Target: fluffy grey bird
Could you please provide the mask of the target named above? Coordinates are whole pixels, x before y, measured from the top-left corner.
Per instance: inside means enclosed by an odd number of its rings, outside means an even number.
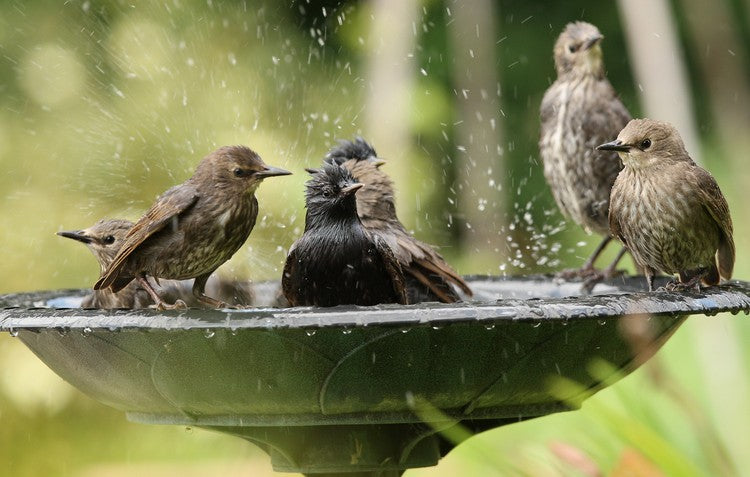
[[[721,278],[731,279],[735,257],[732,222],[728,205],[714,178],[691,159],[677,130],[669,123],[647,119],[636,119],[629,122],[614,141],[597,146],[601,150],[618,152],[624,164],[624,169],[619,175],[612,189],[609,216],[610,233],[626,244],[637,264],[645,270],[649,291],[653,290],[654,274],[660,271],[671,275],[678,274],[679,284],[672,282],[667,288],[683,289],[695,286],[719,284]]]
[[[206,295],[204,289],[209,276],[241,247],[254,227],[258,212],[258,203],[254,193],[264,178],[291,174],[285,170],[267,166],[255,152],[244,146],[225,146],[211,153],[200,162],[193,176],[183,183],[166,191],[147,212],[128,232],[122,247],[94,286],[95,290],[109,288],[115,293],[135,279],[149,293],[159,309],[182,308],[187,306],[180,300],[173,305],[166,303],[153,288],[146,277],[175,279],[179,280],[194,278],[193,295],[201,302],[214,307],[229,307],[226,303]]]
[[[608,225],[609,196],[612,186],[622,166],[615,152],[597,151],[595,147],[615,136],[632,118],[605,75],[600,42],[604,38],[595,26],[584,22],[569,23],[554,44],[554,56],[557,78],[545,93],[541,106],[541,133],[539,147],[544,166],[544,174],[557,204],[562,213],[584,228],[589,233],[593,232],[604,236],[603,240],[579,270],[565,270],[562,275],[567,277],[580,276],[595,282],[612,274],[625,249],[621,250],[614,262],[601,272],[594,268],[595,261],[610,240]]]

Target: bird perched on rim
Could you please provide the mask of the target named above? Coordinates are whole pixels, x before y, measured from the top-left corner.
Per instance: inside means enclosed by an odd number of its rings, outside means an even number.
[[[57,232],[57,235],[84,243],[96,258],[100,266],[100,273],[104,272],[112,261],[121,247],[128,232],[134,224],[130,220],[114,219],[102,219],[91,227],[81,230]],[[145,308],[155,303],[146,291],[136,281],[132,281],[116,294],[109,289],[95,290],[82,300],[81,307],[106,309],[121,308]],[[229,303],[240,305],[251,305],[253,300],[253,290],[248,283],[235,283],[212,275],[207,284],[207,289]],[[166,299],[176,300],[180,299],[190,306],[200,306],[191,293],[192,283],[188,281],[160,280],[159,294]]]
[[[616,259],[600,273],[594,267],[595,261],[611,239],[608,228],[608,208],[611,188],[622,166],[615,152],[594,150],[597,145],[615,136],[632,118],[605,75],[600,42],[604,37],[595,26],[584,22],[574,22],[567,25],[554,44],[554,57],[557,79],[547,90],[541,104],[541,131],[539,147],[544,166],[544,174],[557,204],[562,213],[584,228],[588,233],[595,232],[605,237],[580,269],[563,271],[561,275],[566,277],[581,276],[594,282],[612,275],[625,250],[621,250]]]
[[[356,193],[364,186],[355,180],[347,169],[336,164],[327,163],[319,170],[308,170],[312,176],[306,185],[306,216],[304,233],[291,247],[284,268],[282,280],[282,289],[291,306],[333,306],[343,304],[372,305],[384,303],[394,303],[407,304],[403,273],[389,246],[376,235],[371,234],[362,224],[357,214]]]
[[[192,291],[197,300],[213,307],[228,307],[226,303],[206,295],[204,289],[209,276],[241,247],[254,227],[258,212],[258,204],[254,194],[261,181],[268,177],[291,174],[287,171],[266,165],[255,152],[244,146],[224,146],[209,154],[199,163],[193,176],[183,183],[166,191],[127,233],[122,247],[94,286],[96,290],[109,288],[114,292],[118,292],[134,279],[149,293],[159,309],[183,308],[186,304],[178,300],[174,305],[166,304],[148,281],[146,277],[177,279],[195,278]]]
[[[402,268],[406,281],[408,303],[416,303],[426,301],[439,301],[451,303],[461,299],[453,286],[460,288],[466,295],[471,296],[472,292],[467,283],[445,261],[431,246],[418,240],[408,232],[397,217],[392,179],[379,168],[386,162],[378,158],[375,149],[362,138],[358,137],[353,141],[340,140],[339,145],[329,150],[324,162],[334,163],[344,166],[358,182],[366,186],[356,194],[357,210],[361,222],[369,232],[383,240],[390,248]]]
[[[643,268],[647,279],[649,291],[653,290],[654,274],[659,271],[679,275],[679,284],[672,282],[667,288],[680,289],[718,284],[721,278],[731,279],[735,257],[732,222],[727,202],[711,174],[696,164],[690,157],[677,130],[669,123],[647,119],[634,119],[620,132],[615,141],[600,145],[597,149],[618,152],[624,164],[624,170],[619,174],[612,190],[609,215],[610,232],[627,246],[638,265]]]

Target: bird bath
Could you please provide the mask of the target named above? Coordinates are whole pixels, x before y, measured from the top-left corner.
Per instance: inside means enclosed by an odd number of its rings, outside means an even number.
[[[688,315],[750,310],[750,283],[736,281],[698,293],[644,293],[645,281],[642,277],[619,278],[597,286],[594,296],[579,296],[580,283],[558,283],[548,277],[475,277],[468,280],[476,293],[471,302],[401,306],[226,310],[187,310],[183,311],[125,310],[106,311],[75,308],[85,289],[0,296],[0,329],[17,336],[56,373],[94,399],[125,412],[135,422],[196,426],[239,436],[263,448],[271,457],[274,470],[319,475],[400,475],[404,469],[435,465],[456,443],[441,432],[459,424],[474,433],[526,419],[577,408],[585,398],[637,367],[671,336]],[[591,363],[609,362],[613,376],[604,380],[589,373]],[[623,324],[640,319],[648,333],[634,339]],[[274,296],[278,284],[260,284],[255,291],[260,299]],[[561,378],[577,386],[554,386]]]

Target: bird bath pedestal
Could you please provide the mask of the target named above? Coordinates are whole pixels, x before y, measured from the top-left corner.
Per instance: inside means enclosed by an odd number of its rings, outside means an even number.
[[[157,311],[149,310],[89,310],[72,307],[85,291],[43,292],[0,296],[0,329],[16,335],[57,374],[96,400],[123,411],[135,422],[198,426],[242,437],[264,449],[271,457],[274,470],[319,475],[400,475],[405,469],[433,465],[457,443],[443,432],[458,424],[476,432],[543,415],[577,408],[585,398],[637,367],[665,342],[689,314],[750,310],[750,284],[737,281],[697,293],[645,293],[643,277],[621,278],[597,286],[593,296],[579,296],[579,283],[558,283],[548,277],[475,277],[469,280],[476,293],[472,302],[400,306],[273,309]],[[608,362],[614,376],[604,380],[589,373],[591,363]],[[635,320],[640,323],[635,334],[626,326]],[[258,292],[275,293],[274,285],[267,285]],[[576,386],[555,386],[563,380]]]

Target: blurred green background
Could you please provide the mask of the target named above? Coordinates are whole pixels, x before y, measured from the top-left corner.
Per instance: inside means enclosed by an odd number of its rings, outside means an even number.
[[[738,254],[735,276],[748,279],[747,215],[741,194],[750,183],[746,159],[750,136],[750,6],[743,0],[623,0],[617,2],[517,0],[456,2],[447,0],[283,1],[166,0],[161,2],[35,0],[0,4],[0,195],[1,293],[91,286],[99,269],[85,248],[55,236],[54,231],[87,227],[103,216],[136,219],[163,190],[186,179],[203,156],[220,145],[242,143],[256,149],[267,162],[296,172],[259,188],[259,222],[245,246],[221,271],[228,276],[255,280],[278,279],[287,248],[303,229],[303,167],[317,165],[335,140],[360,134],[372,142],[396,181],[400,218],[418,237],[436,245],[461,273],[509,274],[547,272],[580,264],[600,240],[563,221],[544,182],[537,152],[538,106],[545,89],[554,79],[551,47],[566,22],[582,19],[596,24],[606,37],[603,46],[609,77],[633,115],[671,120],[679,126],[692,155],[716,176],[732,208]],[[654,359],[634,374],[588,401],[581,411],[552,416],[487,432],[460,446],[435,468],[408,471],[405,475],[743,475],[750,466],[750,380],[748,376],[750,325],[745,317],[722,316],[690,318]],[[122,414],[90,400],[56,377],[14,338],[0,334],[0,475],[120,476],[271,475],[269,458],[244,441],[201,430],[127,423]]]

